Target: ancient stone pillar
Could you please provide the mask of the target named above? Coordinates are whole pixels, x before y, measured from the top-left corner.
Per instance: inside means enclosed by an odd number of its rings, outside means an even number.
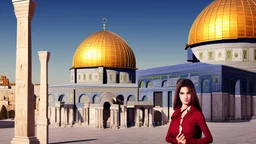
[[[140,109],[136,108],[136,127],[140,127],[140,119],[139,121],[140,115]]]
[[[40,80],[40,92],[39,111],[39,115],[37,119],[37,137],[40,142],[40,144],[48,144],[49,140],[49,127],[48,122],[49,124],[48,111],[48,63],[50,55],[50,53],[46,51],[40,51],[38,53],[41,65]]]
[[[104,129],[103,122],[103,109],[101,109],[101,129]]]
[[[63,105],[61,108],[61,121],[60,119],[61,123],[61,126],[64,127],[65,127],[65,111],[64,113],[65,110]]]
[[[124,128],[127,128],[127,107],[124,107]]]
[[[110,109],[110,128],[112,128],[113,124],[113,111],[114,110]]]
[[[56,108],[55,107],[51,107],[51,114],[50,123],[51,125],[55,123],[56,121],[55,117],[56,119]]]
[[[102,122],[101,109],[98,109],[98,113],[99,117],[98,116],[99,125],[99,129],[101,129],[101,127],[102,123],[101,125]]]
[[[66,127],[68,123],[68,109],[67,105],[65,105],[64,110],[64,115],[65,119],[64,117],[64,123]]]
[[[54,124],[58,127],[62,124],[60,123],[61,121],[61,107],[57,107],[56,110],[57,108],[57,117],[56,124]]]
[[[84,111],[85,119],[85,124],[88,125],[89,125],[89,108],[87,108],[89,107],[85,108],[85,113]]]
[[[35,100],[33,90],[32,77],[31,42],[31,21],[36,7],[36,3],[32,0],[12,0],[14,7],[15,14],[17,19],[17,32],[16,55],[16,79],[15,84],[16,82],[15,91],[15,124],[14,137],[11,142],[13,144],[21,144],[19,143],[28,144],[38,144],[39,142],[35,135],[35,111],[34,113]]]
[[[95,109],[95,121],[96,119],[95,127],[98,128],[99,126],[98,127],[99,123],[99,118],[98,109]]]
[[[73,120],[74,122],[73,115],[73,106],[70,106],[69,109],[69,126],[71,126],[72,128],[73,124]]]
[[[148,108],[146,108],[145,111],[144,124],[144,126],[148,127]]]
[[[150,108],[149,111],[149,127],[153,127],[153,116],[152,111],[153,113],[153,108]]]
[[[119,127],[118,123],[119,124],[118,118],[119,120],[118,115],[118,111],[119,110],[115,109],[115,125],[116,127],[114,128],[118,129]]]

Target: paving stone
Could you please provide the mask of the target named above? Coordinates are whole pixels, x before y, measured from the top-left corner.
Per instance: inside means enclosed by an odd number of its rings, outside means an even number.
[[[50,144],[134,144],[138,143],[143,144],[159,144],[168,143],[165,140],[166,133],[169,125],[160,126],[152,128],[144,127],[138,128],[116,129],[98,129],[91,127],[70,127],[62,128],[50,126],[49,131],[49,140]],[[237,122],[217,123],[211,122],[207,123],[210,130],[213,136],[213,143],[220,144],[254,144],[256,141],[256,135],[255,137],[256,129],[256,124],[255,120],[250,122]],[[0,121],[0,144],[8,144],[13,139],[14,133],[13,122],[9,121]]]

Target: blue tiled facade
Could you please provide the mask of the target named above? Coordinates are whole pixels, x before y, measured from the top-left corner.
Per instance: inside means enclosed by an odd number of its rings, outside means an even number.
[[[142,100],[143,97],[147,97],[148,100],[153,100],[154,92],[162,92],[163,100],[163,107],[168,107],[168,93],[174,94],[177,80],[183,78],[188,78],[192,80],[195,86],[197,93],[211,93],[215,92],[230,93],[234,93],[242,95],[253,95],[255,92],[256,86],[255,88],[256,75],[255,73],[242,70],[222,65],[215,65],[203,63],[188,63],[182,64],[177,65],[160,67],[143,70],[137,70],[137,78],[139,90],[139,100]],[[172,106],[169,100],[169,106]]]

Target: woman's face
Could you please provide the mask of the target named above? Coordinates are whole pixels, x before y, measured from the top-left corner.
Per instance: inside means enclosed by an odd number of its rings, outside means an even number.
[[[179,94],[180,99],[183,105],[189,105],[191,101],[191,93],[187,87],[181,87]]]

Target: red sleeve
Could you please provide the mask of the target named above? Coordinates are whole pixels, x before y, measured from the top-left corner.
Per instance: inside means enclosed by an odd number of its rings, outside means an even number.
[[[190,139],[186,140],[187,143],[200,144],[212,143],[213,141],[213,139],[209,129],[205,121],[205,119],[202,113],[200,111],[197,115],[197,122],[205,136],[205,137],[198,139]]]
[[[166,139],[165,140],[170,143],[176,144],[179,142],[175,139],[177,138],[173,136],[171,132],[171,126],[173,122],[171,119],[171,122],[169,126],[168,133],[167,131]]]

